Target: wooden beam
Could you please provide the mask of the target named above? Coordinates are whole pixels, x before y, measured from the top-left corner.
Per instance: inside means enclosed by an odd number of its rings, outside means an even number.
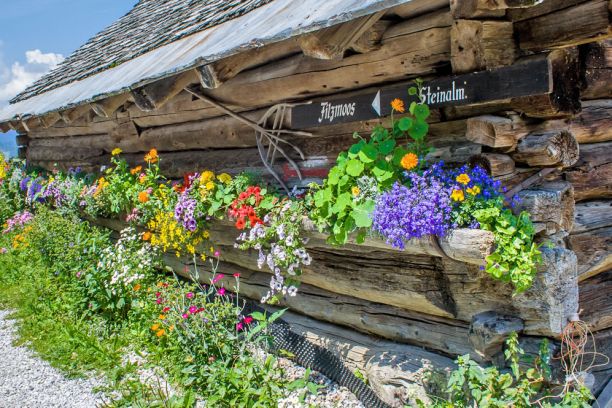
[[[62,119],[61,115],[57,112],[51,112],[44,115],[40,116],[40,120],[43,127],[45,128],[49,128]]]
[[[320,30],[312,34],[306,35],[299,39],[300,46],[305,55],[315,58],[327,60],[333,60],[342,59],[346,51],[381,18],[385,12],[383,11],[356,19],[348,22]]]
[[[74,122],[89,113],[92,107],[88,104],[84,104],[68,110],[60,112],[62,119],[66,124],[70,124]]]
[[[543,0],[539,4],[526,8],[516,8],[507,10],[506,15],[513,22],[526,20],[565,9],[587,1],[589,0]]]
[[[612,293],[612,269],[599,274],[582,281],[579,286],[580,290],[580,307],[583,311],[580,317],[589,325],[589,329],[594,332],[607,329],[612,327],[612,303],[610,300],[610,293]]]
[[[589,144],[580,146],[580,157],[578,161],[571,169],[567,169],[563,175],[564,179],[572,183],[575,190],[575,197],[576,201],[581,201],[590,199],[607,198],[612,198],[612,142]]]
[[[195,68],[201,84],[205,89],[214,89],[237,75],[241,72],[268,63],[302,52],[297,38],[290,38],[276,43],[249,49],[203,66]]]
[[[609,200],[593,200],[576,204],[575,215],[575,223],[570,235],[566,239],[568,248],[575,252],[578,260],[578,265],[579,281],[582,281],[612,268],[612,202]]]
[[[517,117],[506,117],[491,115],[475,116],[467,120],[466,138],[471,141],[495,148],[505,148],[508,150],[513,150],[519,140],[526,136],[529,132],[522,120]]]
[[[359,53],[365,53],[377,50],[381,47],[381,42],[386,31],[392,24],[392,22],[387,20],[380,20],[376,22],[367,30],[351,45],[351,49]]]
[[[454,20],[451,32],[451,62],[454,73],[462,73],[495,68],[512,64],[516,59],[518,52],[513,35],[513,26],[511,22],[497,21],[486,21],[464,20]]]
[[[577,162],[579,155],[579,149],[578,144],[574,136],[568,130],[558,130],[541,133],[533,133],[523,138],[518,142],[516,150],[511,156],[516,162],[525,163],[533,167],[537,166],[554,167],[567,167],[571,166]]]
[[[126,103],[130,97],[130,93],[125,92],[121,94],[109,97],[99,101],[93,102],[90,104],[92,109],[99,117],[106,118],[112,118],[114,113],[118,109]]]
[[[135,103],[138,108],[144,111],[156,110],[160,108],[187,86],[191,84],[199,82],[198,77],[193,69],[175,76],[157,81],[153,83],[139,88],[133,89],[131,93]]]
[[[402,19],[407,20],[437,10],[446,8],[448,12],[449,0],[411,0],[410,2],[394,7],[388,11],[388,15],[400,17]]]
[[[450,0],[450,5],[453,18],[460,19],[491,18],[489,17],[497,18],[505,16],[505,9],[493,9],[482,6],[486,5],[486,1],[478,0]]]
[[[575,207],[573,187],[570,183],[561,181],[546,182],[536,187],[524,190],[518,193],[520,201],[515,210],[517,213],[524,210],[530,213],[530,218],[536,223],[541,224],[548,235],[563,231],[569,232],[573,229]]]
[[[583,62],[581,74],[582,85],[581,94],[582,99],[612,98],[612,86],[609,85],[612,83],[612,40],[608,40],[586,44],[580,47],[580,55]]]
[[[566,47],[596,41],[602,39],[609,38],[612,33],[609,20],[608,0],[592,0],[587,2],[535,18],[515,23],[515,29],[518,35],[519,45],[522,50],[537,51],[559,47]]]
[[[470,159],[470,163],[473,167],[477,165],[485,169],[491,176],[496,177],[502,176],[514,173],[515,169],[515,163],[510,156],[504,154],[490,153],[485,153],[474,156]]]
[[[540,118],[546,118],[568,116],[578,113],[580,110],[580,82],[579,78],[580,66],[578,51],[576,47],[559,50],[555,50],[548,54],[549,72],[552,78],[550,82],[551,87],[550,92],[545,94],[518,98],[514,98],[512,101],[513,108],[531,117]]]

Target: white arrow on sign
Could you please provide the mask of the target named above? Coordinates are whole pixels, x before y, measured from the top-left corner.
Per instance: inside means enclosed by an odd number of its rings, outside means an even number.
[[[381,106],[380,101],[381,91],[379,90],[376,95],[372,103],[372,106],[378,115],[379,116],[381,116]]]

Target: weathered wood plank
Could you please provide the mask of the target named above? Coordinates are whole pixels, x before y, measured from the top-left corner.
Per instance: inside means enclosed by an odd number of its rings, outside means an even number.
[[[513,26],[511,22],[501,21],[487,21],[465,20],[454,20],[451,31],[451,63],[454,73],[463,73],[495,68],[512,64],[517,57],[518,52],[513,35]]]
[[[531,19],[515,23],[515,29],[518,36],[520,48],[524,50],[536,51],[559,47],[564,47],[586,43],[609,37],[611,32],[608,14],[608,0],[593,0],[572,7]]]
[[[609,85],[612,83],[612,39],[586,44],[580,47],[581,58],[583,61],[583,66],[581,74],[582,85],[581,98],[586,99],[612,98],[612,86]]]
[[[599,143],[580,145],[580,157],[578,161],[571,169],[567,169],[564,173],[563,178],[571,183],[574,187],[576,201],[601,198],[612,198],[612,142]]]
[[[612,302],[610,298],[612,291],[612,270],[608,270],[580,282],[579,287],[579,302],[582,312],[581,317],[588,325],[593,332],[607,329],[612,327]]]
[[[507,17],[512,21],[522,21],[559,11],[585,2],[589,0],[545,0],[531,7],[510,9],[506,12]]]
[[[576,163],[579,157],[579,146],[574,136],[568,131],[562,130],[539,133],[532,133],[519,140],[515,151],[511,156],[516,162],[525,163],[533,167],[541,166],[568,167]]]
[[[578,265],[579,281],[582,281],[612,268],[612,203],[608,200],[597,200],[577,204],[576,207],[574,228],[571,233],[566,239],[569,248],[573,250],[576,254],[578,259]]]
[[[530,217],[534,222],[544,224],[547,234],[553,234],[560,231],[571,231],[573,226],[575,209],[573,186],[570,183],[562,181],[556,181],[552,182],[545,182],[533,188],[522,190],[519,194],[520,201],[514,210],[517,212],[524,210],[530,213]]]

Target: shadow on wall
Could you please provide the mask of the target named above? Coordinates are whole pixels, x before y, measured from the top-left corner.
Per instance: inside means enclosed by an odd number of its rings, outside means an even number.
[[[0,133],[0,151],[7,157],[17,157],[17,150],[16,137],[17,133],[12,130],[6,133]]]

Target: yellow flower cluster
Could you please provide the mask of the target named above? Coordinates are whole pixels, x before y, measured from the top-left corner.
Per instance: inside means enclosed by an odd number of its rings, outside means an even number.
[[[32,226],[28,226],[26,227],[25,227],[22,233],[18,234],[13,238],[12,247],[15,249],[21,247],[26,248],[29,244],[27,241],[27,234],[32,230]]]
[[[103,189],[109,186],[110,183],[103,177],[102,176],[99,180],[98,178],[96,189],[93,195],[94,195],[94,197],[100,194]]]
[[[466,189],[466,191],[470,194],[475,196],[478,195],[481,191],[481,190],[479,186],[475,185],[475,186]]]
[[[451,199],[454,201],[463,201],[465,200],[465,196],[463,190],[459,189],[456,189],[452,191],[451,195]]]
[[[0,152],[0,180],[4,180],[2,179],[6,178],[7,172],[8,164],[5,160],[4,155],[3,156]]]
[[[209,237],[208,231],[196,232],[187,231],[175,220],[173,212],[158,212],[155,216],[148,224],[148,228],[153,231],[151,236],[150,241],[153,246],[159,247],[165,252],[170,249],[174,251],[179,258],[184,251],[191,255],[196,254],[196,247]]]

